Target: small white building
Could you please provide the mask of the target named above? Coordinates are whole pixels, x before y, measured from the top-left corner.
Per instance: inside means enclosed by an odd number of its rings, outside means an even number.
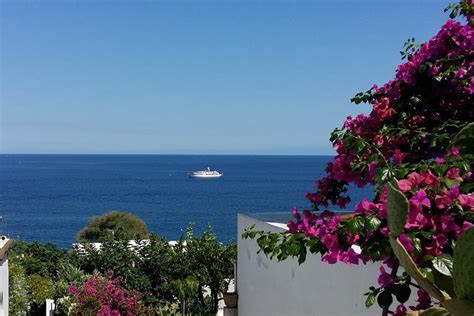
[[[7,253],[13,242],[12,240],[4,236],[0,237],[0,316],[9,316],[9,309],[8,311],[9,304],[9,279],[8,262],[8,258]]]

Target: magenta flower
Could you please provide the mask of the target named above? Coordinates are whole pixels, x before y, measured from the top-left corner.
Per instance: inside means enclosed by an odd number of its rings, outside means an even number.
[[[298,221],[302,220],[301,219],[301,217],[296,207],[294,207],[292,211],[294,218]]]
[[[450,151],[451,155],[455,157],[459,156],[459,148],[457,146],[453,146]]]
[[[297,225],[291,220],[289,220],[287,224],[288,230],[291,233],[296,233],[298,232]]]
[[[412,181],[408,179],[404,179],[402,180],[398,180],[398,185],[399,189],[403,192],[407,192],[411,190],[413,185]]]
[[[423,184],[424,180],[424,177],[418,173],[417,172],[413,172],[408,175],[408,179],[411,181],[413,186],[416,187],[417,187]]]
[[[447,173],[446,174],[447,178],[450,179],[461,181],[462,181],[462,178],[460,176],[460,169],[456,167],[452,167],[454,168],[449,169]]]
[[[304,236],[308,238],[315,237],[319,236],[318,235],[318,229],[313,226],[311,227],[310,227],[304,232]]]
[[[387,237],[389,236],[389,230],[387,226],[380,228],[379,232],[384,236]]]
[[[322,257],[322,261],[327,263],[330,264],[335,264],[338,260],[338,253],[336,252],[328,252]]]
[[[97,312],[97,316],[108,316],[112,315],[112,309],[107,305],[102,305]]]
[[[423,178],[423,184],[427,186],[429,186],[433,188],[437,188],[440,186],[440,182],[439,178],[432,173],[431,170],[428,170],[428,171],[421,174],[421,175]]]
[[[401,316],[405,315],[406,311],[407,311],[406,307],[402,304],[399,304],[396,308],[396,309],[393,314],[395,316]]]
[[[418,304],[415,306],[411,306],[409,307],[413,310],[421,310],[429,308],[432,306],[431,303],[431,298],[427,292],[422,289],[419,289],[417,292],[417,296],[418,296],[417,300]]]
[[[432,207],[431,206],[431,202],[428,197],[425,190],[421,189],[422,190],[417,191],[415,195],[410,200],[410,204],[416,207],[416,209],[421,210],[422,207],[424,206],[428,208]]]
[[[425,245],[425,249],[427,253],[434,256],[438,256],[442,254],[443,252],[442,250],[444,246],[445,246],[447,242],[447,238],[445,234],[443,233],[437,233],[432,236],[431,241],[426,247]]]
[[[393,157],[393,163],[396,165],[398,165],[402,163],[409,154],[405,153],[403,153],[398,149],[397,148],[394,152]]]
[[[360,241],[360,236],[356,234],[354,235],[350,235],[346,236],[346,240],[347,244],[352,245],[354,245],[359,239]]]
[[[452,199],[449,196],[445,195],[444,196],[436,195],[435,197],[435,201],[437,208],[442,209],[446,208],[448,205],[452,203]]]
[[[405,234],[401,234],[399,237],[399,239],[402,244],[408,252],[412,252],[414,249],[412,242]]]
[[[364,214],[369,213],[371,203],[365,199],[361,199],[363,200],[358,204],[356,205],[355,212],[360,214]]]
[[[93,276],[86,281],[83,286],[77,288],[72,286],[69,287],[69,291],[73,296],[76,307],[76,313],[80,315],[99,315],[103,316],[140,315],[144,313],[144,307],[137,299],[142,296],[139,292],[133,291],[129,291],[121,287],[123,281],[122,277],[114,277],[113,272],[108,272],[105,277],[101,277]]]
[[[456,225],[453,217],[449,215],[444,215],[440,217],[442,231],[446,232],[457,231],[461,228],[460,227]]]
[[[474,194],[460,194],[458,198],[459,201],[462,207],[467,209],[471,211],[474,211]]]
[[[445,192],[445,195],[452,199],[457,199],[459,197],[460,193],[459,186],[457,185],[453,185],[449,190]]]
[[[390,274],[386,272],[383,266],[381,266],[380,269],[380,274],[377,280],[378,284],[382,287],[386,287],[394,283],[393,277]]]
[[[341,251],[339,255],[339,260],[347,264],[358,264],[359,260],[359,254],[355,252],[355,250],[351,247],[346,251]]]
[[[328,228],[332,230],[336,230],[337,229],[341,219],[340,216],[333,216],[327,220],[326,224]]]
[[[340,242],[339,244],[337,236],[331,234],[327,234],[323,236],[322,235],[321,241],[329,250],[329,251],[333,252],[337,251],[342,248],[341,247]]]

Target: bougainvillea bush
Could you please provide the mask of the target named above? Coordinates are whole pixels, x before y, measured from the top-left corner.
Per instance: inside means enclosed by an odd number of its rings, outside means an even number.
[[[472,97],[474,92],[474,57],[473,2],[469,0],[450,6],[453,12],[437,34],[425,43],[418,45],[412,39],[407,42],[402,57],[405,61],[396,68],[395,78],[380,87],[375,85],[366,92],[357,94],[352,100],[356,104],[369,103],[373,110],[367,115],[361,114],[356,117],[347,117],[342,127],[335,130],[330,139],[337,154],[326,166],[327,176],[316,181],[316,192],[305,195],[312,205],[312,210],[293,210],[294,220],[288,223],[288,232],[279,234],[248,230],[243,235],[247,238],[255,238],[264,253],[282,260],[290,256],[298,257],[300,263],[304,261],[308,250],[312,253],[321,253],[323,261],[332,264],[338,262],[357,264],[373,261],[381,262],[380,275],[374,277],[374,285],[367,294],[366,305],[370,306],[377,302],[383,309],[383,314],[401,314],[410,309],[417,310],[428,308],[437,303],[405,273],[400,273],[399,263],[389,243],[387,221],[387,183],[394,183],[409,201],[409,212],[399,239],[421,271],[426,277],[442,285],[442,277],[450,273],[454,245],[462,233],[474,224],[474,177],[472,170],[474,159],[474,105]],[[327,210],[333,206],[344,208],[351,201],[346,189],[351,184],[361,187],[371,185],[374,189],[374,200],[359,200],[352,214],[340,216]],[[414,287],[418,296],[416,306],[405,306]],[[457,14],[462,15],[455,20]]]
[[[114,277],[114,273],[110,272],[105,277],[97,276],[90,277],[81,287],[70,286],[69,291],[73,297],[74,315],[83,315],[118,316],[125,315],[130,316],[147,314],[144,306],[140,299],[142,295],[141,293],[123,288],[123,278],[119,276]]]

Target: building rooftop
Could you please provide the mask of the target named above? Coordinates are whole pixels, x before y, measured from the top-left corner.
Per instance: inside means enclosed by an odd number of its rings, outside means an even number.
[[[8,238],[5,236],[1,236],[0,239],[0,259],[3,258],[7,251],[9,250],[13,243],[13,240]]]

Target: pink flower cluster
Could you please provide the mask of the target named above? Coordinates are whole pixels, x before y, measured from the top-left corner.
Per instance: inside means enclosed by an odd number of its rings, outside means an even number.
[[[409,198],[409,213],[405,227],[407,234],[419,234],[423,231],[433,233],[430,239],[421,241],[423,250],[415,257],[421,259],[426,255],[438,256],[443,252],[443,248],[450,238],[457,239],[462,232],[473,225],[464,214],[474,211],[474,193],[464,194],[458,189],[463,182],[473,176],[469,171],[462,176],[458,167],[453,167],[448,169],[444,175],[435,175],[430,168],[423,172],[411,172],[406,179],[398,180],[399,189]],[[290,233],[303,233],[307,238],[317,237],[328,250],[323,257],[323,262],[334,263],[338,261],[355,264],[368,261],[368,257],[352,246],[356,245],[363,249],[369,245],[369,240],[374,232],[361,229],[360,234],[350,234],[346,232],[346,237],[342,240],[339,234],[341,230],[341,218],[326,210],[319,215],[307,210],[303,210],[303,216],[295,209],[293,209],[294,221],[288,221],[288,228]],[[379,197],[380,203],[371,202],[364,199],[355,207],[355,213],[362,218],[372,215],[381,219],[381,224],[377,232],[384,236],[388,236],[386,196],[386,190]],[[401,234],[400,239],[408,251],[413,251],[412,240],[405,234]],[[451,186],[445,186],[447,182]]]
[[[426,255],[440,256],[443,252],[443,248],[448,242],[450,238],[457,239],[464,230],[474,225],[472,223],[464,219],[463,213],[474,212],[474,194],[462,194],[459,189],[460,185],[464,180],[460,175],[460,170],[456,167],[452,167],[441,177],[436,176],[429,170],[421,173],[415,172],[410,173],[407,179],[399,180],[398,185],[401,191],[405,193],[409,198],[409,210],[407,222],[404,228],[408,231],[420,232],[424,231],[429,232],[434,232],[430,239],[423,245],[422,250],[418,257],[421,258]],[[451,186],[447,187],[440,183],[450,181]],[[465,173],[464,178],[470,178],[472,173]]]
[[[474,121],[474,107],[472,107],[472,95],[474,91],[474,28],[468,24],[464,25],[454,20],[448,20],[437,35],[422,45],[419,51],[397,68],[395,78],[379,88],[375,85],[370,90],[374,97],[371,101],[373,109],[369,115],[361,114],[354,118],[349,115],[343,125],[345,135],[350,133],[370,144],[377,146],[380,153],[387,157],[396,165],[405,162],[408,157],[411,162],[434,158],[437,153],[430,150],[428,136],[422,141],[416,153],[407,154],[412,150],[407,145],[414,135],[410,134],[401,135],[381,132],[384,127],[398,125],[398,129],[405,128],[410,131],[417,127],[426,129],[427,133],[448,119],[454,119],[463,122]],[[374,177],[380,161],[368,162],[368,158],[376,152],[371,147],[361,152],[351,144],[344,144],[342,135],[333,145],[338,155],[327,166],[328,178],[322,179],[338,189],[336,190],[326,186],[319,188],[319,181],[317,185],[318,192],[306,195],[313,204],[324,206],[329,203],[341,206],[345,205],[344,200],[339,200],[336,191],[341,191],[340,187],[348,183],[353,183],[360,187],[374,183]],[[354,162],[367,163],[364,170],[354,168]]]
[[[312,204],[327,207],[331,204],[336,205],[343,208],[350,202],[350,198],[344,194],[348,191],[344,183],[326,176],[325,178],[320,179],[316,182],[316,186],[319,190],[315,193],[307,193],[306,197]],[[330,164],[328,164],[327,170],[333,166]]]
[[[141,297],[140,293],[122,288],[123,277],[114,277],[113,272],[108,272],[105,278],[97,276],[93,276],[86,281],[82,287],[70,286],[68,290],[73,295],[76,305],[76,315],[88,315],[95,314],[99,316],[131,316],[138,315],[143,311],[143,307],[139,299]]]
[[[445,57],[453,59],[463,56],[471,56],[474,45],[473,29],[469,24],[463,25],[455,20],[448,20],[437,35],[422,45],[418,53],[414,55],[409,61],[399,66],[396,73],[396,82],[390,82],[382,88],[396,98],[401,96],[402,85],[413,86],[417,83],[418,75],[421,65],[427,62],[435,60],[439,60]],[[472,69],[469,59],[466,58],[454,74],[454,80],[459,80],[465,78]],[[431,65],[427,73],[431,77],[435,77],[442,72],[445,65],[441,61]],[[473,87],[471,82],[465,88],[469,93]]]
[[[357,102],[370,102],[373,110],[367,115],[361,114],[355,117],[348,116],[341,129],[335,131],[331,138],[337,155],[326,167],[327,176],[316,182],[316,192],[307,193],[306,198],[313,204],[315,211],[333,204],[343,208],[351,201],[347,194],[347,184],[354,184],[359,187],[382,183],[399,176],[398,187],[409,199],[409,211],[404,233],[398,238],[418,264],[424,258],[452,252],[450,242],[457,239],[463,231],[473,225],[474,195],[471,191],[465,193],[465,183],[474,181],[472,173],[468,171],[469,165],[461,161],[458,148],[453,148],[445,155],[452,137],[464,126],[474,120],[474,108],[471,103],[474,90],[474,27],[468,23],[464,24],[448,19],[439,32],[397,68],[394,79],[380,87],[374,86]],[[364,263],[371,259],[381,261],[390,268],[394,266],[395,260],[388,244],[386,187],[376,192],[374,201],[361,200],[356,206],[354,218],[345,219],[326,211],[318,215],[306,210],[301,214],[294,208],[293,213],[295,220],[288,222],[289,233],[302,233],[307,238],[317,239],[322,246],[323,261],[330,263],[341,262],[353,264]],[[389,287],[398,281],[381,266],[378,282],[381,288]],[[418,291],[418,305],[409,308],[426,308],[431,304],[426,292]],[[401,303],[393,314],[401,316],[407,309]],[[370,249],[375,242],[378,248],[374,256]],[[365,224],[372,219],[376,224]],[[391,172],[384,175],[382,171]]]
[[[334,213],[327,211],[322,212],[319,216],[307,210],[303,210],[303,219],[296,208],[293,208],[293,214],[296,221],[288,221],[289,233],[303,233],[305,237],[312,238],[318,238],[327,250],[321,259],[325,262],[333,264],[339,261],[349,264],[358,264],[360,259],[367,263],[369,257],[361,255],[360,248],[352,247],[358,241],[359,237],[358,235],[351,236],[347,235],[345,240],[340,241],[338,237],[338,233],[340,226],[341,217],[334,215]]]

